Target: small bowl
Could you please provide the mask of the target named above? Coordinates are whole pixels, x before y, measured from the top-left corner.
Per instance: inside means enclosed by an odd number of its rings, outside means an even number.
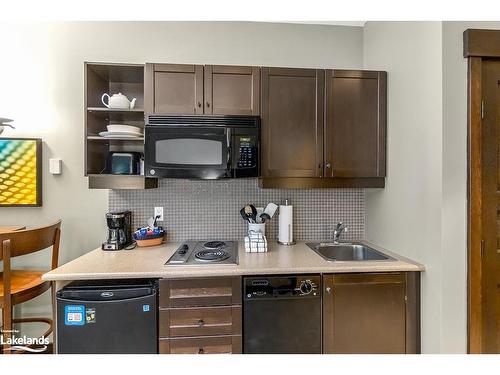
[[[141,133],[142,135],[142,129],[138,127],[129,125],[115,124],[111,124],[107,126],[107,130],[110,132],[128,132]]]

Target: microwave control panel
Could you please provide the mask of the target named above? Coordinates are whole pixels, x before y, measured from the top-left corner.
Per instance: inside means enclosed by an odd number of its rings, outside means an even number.
[[[237,168],[255,168],[257,164],[257,149],[256,140],[254,136],[237,136],[237,146],[236,144],[238,154],[237,163]]]

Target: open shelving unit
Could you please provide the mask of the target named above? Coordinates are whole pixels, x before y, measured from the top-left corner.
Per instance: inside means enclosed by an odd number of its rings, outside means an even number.
[[[89,188],[126,189],[143,189],[156,188],[158,184],[157,179],[145,177],[141,175],[117,175],[109,174],[106,165],[109,153],[115,151],[144,153],[144,138],[130,138],[126,137],[106,138],[99,136],[100,132],[107,130],[107,125],[114,124],[123,124],[136,126],[144,129],[144,64],[127,64],[85,63],[85,120],[84,125],[85,147],[85,174],[89,179]],[[131,109],[112,109],[105,107],[101,101],[101,97],[105,93],[112,94],[121,92],[131,100],[136,97],[135,107]]]

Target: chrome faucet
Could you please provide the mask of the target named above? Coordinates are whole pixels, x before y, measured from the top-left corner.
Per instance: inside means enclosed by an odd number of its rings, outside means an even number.
[[[344,222],[339,221],[336,225],[336,226],[333,232],[333,240],[334,244],[338,244],[339,243],[339,239],[342,234],[343,233],[348,231],[348,227],[347,226],[342,223]]]

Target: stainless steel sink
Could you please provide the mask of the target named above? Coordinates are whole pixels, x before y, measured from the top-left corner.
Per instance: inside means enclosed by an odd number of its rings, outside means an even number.
[[[325,259],[329,261],[394,261],[395,259],[363,244],[359,243],[305,243],[309,247]]]

